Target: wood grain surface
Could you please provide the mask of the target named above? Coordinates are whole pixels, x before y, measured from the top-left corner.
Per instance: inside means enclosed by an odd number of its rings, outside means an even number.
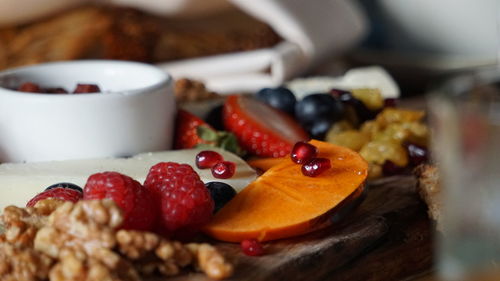
[[[229,280],[252,280],[256,281],[273,280],[308,280],[312,281],[321,280],[405,280],[432,269],[433,262],[432,251],[433,244],[432,239],[433,227],[426,214],[426,207],[419,198],[415,190],[415,179],[411,176],[400,176],[383,179],[368,185],[365,199],[356,211],[345,217],[343,221],[326,229],[297,238],[265,243],[266,255],[261,257],[249,257],[242,254],[237,244],[214,242],[235,265],[235,273]],[[167,280],[185,281],[190,280],[205,281],[210,279],[201,274],[191,273]]]

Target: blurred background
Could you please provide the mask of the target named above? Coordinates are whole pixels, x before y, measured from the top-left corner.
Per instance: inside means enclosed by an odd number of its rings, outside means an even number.
[[[223,92],[255,90],[264,86],[278,85],[296,76],[338,75],[355,66],[382,65],[396,78],[404,95],[421,94],[432,81],[451,73],[497,63],[499,0],[443,0],[438,2],[429,0],[413,1],[382,0],[374,1],[317,0],[305,2],[294,0],[253,1],[251,5],[241,0],[167,0],[161,1],[117,0],[99,1],[77,0],[66,1],[48,0],[0,0],[0,69],[48,61],[100,58],[142,61],[157,64],[178,77],[191,77],[205,82],[209,88]]]

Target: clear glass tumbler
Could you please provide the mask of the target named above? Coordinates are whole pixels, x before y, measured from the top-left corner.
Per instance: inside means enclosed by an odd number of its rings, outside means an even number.
[[[489,69],[454,78],[428,96],[429,117],[432,130],[432,153],[439,170],[442,193],[442,232],[438,235],[436,252],[438,273],[441,280],[500,280],[500,254],[500,69]]]

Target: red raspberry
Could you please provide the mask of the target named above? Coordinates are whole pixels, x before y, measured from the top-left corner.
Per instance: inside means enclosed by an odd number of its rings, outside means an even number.
[[[142,230],[151,230],[154,226],[156,215],[155,209],[150,203],[152,199],[148,190],[143,187],[140,183],[129,177],[116,172],[106,172],[90,175],[84,188],[84,200],[101,199],[111,199],[122,209],[124,220],[121,228],[125,229]]]
[[[33,207],[38,201],[51,198],[66,201],[76,202],[82,199],[82,193],[76,190],[67,188],[54,188],[52,189],[46,190],[38,194],[33,198],[29,201],[27,202],[26,206],[29,207]]]
[[[161,232],[175,237],[181,239],[189,238],[199,230],[201,226],[209,222],[212,216],[214,207],[214,203],[208,190],[200,179],[199,175],[189,165],[170,162],[163,162],[152,166],[143,185],[152,192],[161,211],[161,216],[159,228]]]

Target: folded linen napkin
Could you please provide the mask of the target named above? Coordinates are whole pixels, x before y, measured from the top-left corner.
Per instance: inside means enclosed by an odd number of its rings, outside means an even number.
[[[210,90],[225,93],[239,91],[253,91],[263,87],[276,86],[291,78],[304,72],[313,65],[327,59],[340,54],[356,44],[366,32],[366,25],[364,16],[352,0],[314,0],[310,1],[294,0],[232,0],[230,1],[248,13],[267,23],[286,40],[274,48],[186,60],[159,64],[159,66],[169,72],[175,77],[188,77],[204,81]]]

